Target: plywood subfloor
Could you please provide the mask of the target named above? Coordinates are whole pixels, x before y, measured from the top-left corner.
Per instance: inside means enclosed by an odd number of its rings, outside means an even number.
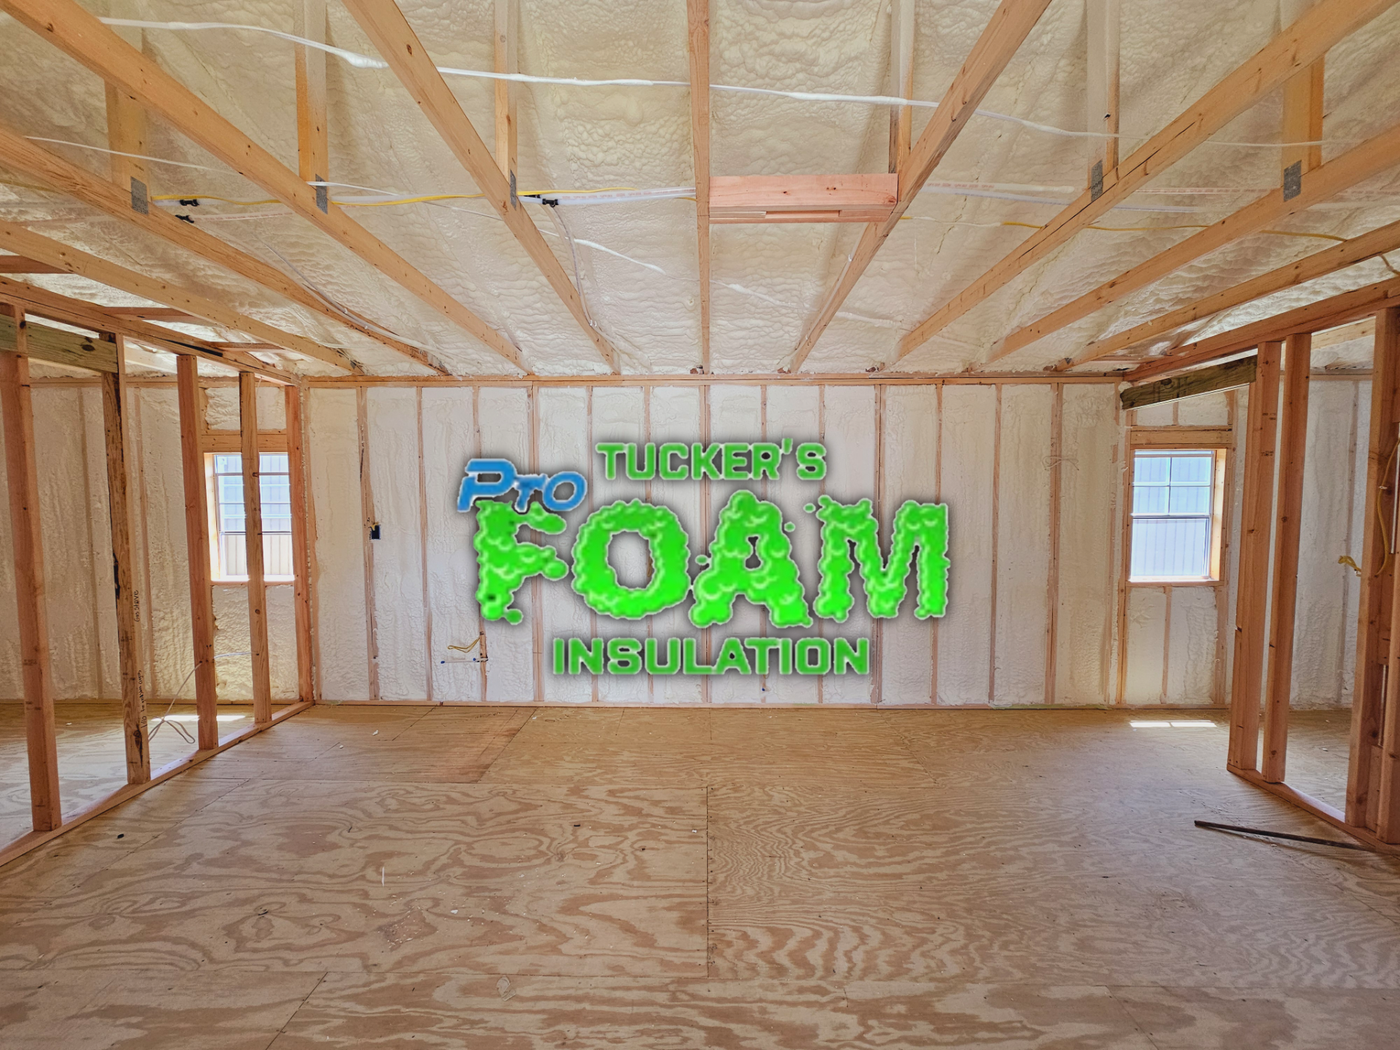
[[[1331,831],[1221,771],[1225,728],[1133,728],[1129,722],[1168,716],[1105,712],[358,708],[312,709],[170,781],[0,871],[0,1044],[9,1047],[602,1047],[1393,1048],[1400,1025],[1400,862],[1367,854],[1261,842],[1194,829],[1194,817],[1332,835]]]

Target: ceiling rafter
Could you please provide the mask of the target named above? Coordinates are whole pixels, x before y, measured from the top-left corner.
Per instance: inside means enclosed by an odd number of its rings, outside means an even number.
[[[133,209],[129,192],[116,184],[100,178],[32,142],[0,122],[0,163],[43,182],[72,198],[117,219],[154,234],[341,325],[346,326],[441,374],[449,374],[420,349],[387,335],[376,327],[336,310],[280,270],[232,246],[193,223],[183,221],[160,207],[149,206],[145,212]]]
[[[112,308],[101,306],[0,276],[0,299],[21,304],[28,314],[100,333],[118,334],[149,348],[192,356],[238,371],[250,371],[280,382],[297,382],[300,377],[242,354],[231,354],[222,347],[168,328],[121,315]]]
[[[140,297],[191,313],[217,325],[243,332],[255,338],[351,372],[359,370],[339,353],[302,336],[290,334],[170,282],[130,270],[8,222],[0,221],[0,247],[61,268],[67,273],[80,276]]]
[[[475,181],[485,200],[494,208],[611,369],[620,372],[618,353],[590,318],[580,293],[528,214],[521,207],[513,185],[500,168],[399,7],[392,0],[345,0],[345,5],[454,155]]]
[[[1398,0],[1321,0],[1246,62],[1235,69],[1113,170],[1105,173],[1101,193],[1092,186],[1045,225],[914,328],[899,343],[898,358],[903,359],[937,333],[1046,257],[1223,128],[1228,122],[1323,57],[1329,48],[1392,6]]]
[[[1400,303],[1400,278],[1391,278],[1248,324],[1181,347],[1161,356],[1148,359],[1124,375],[1128,381],[1135,382],[1209,363],[1253,348],[1262,342],[1282,339],[1291,334],[1335,327],[1371,315]]]
[[[73,0],[0,0],[1,9],[110,83],[123,90],[230,167],[288,206],[291,210],[490,348],[516,368],[526,371],[519,351],[507,338],[401,257],[322,194],[323,210],[314,189],[189,90],[114,33]]]
[[[829,292],[792,355],[789,371],[799,370],[853,288],[985,96],[1049,4],[1049,0],[1003,0],[899,170],[899,197],[888,219],[867,225],[833,289]]]
[[[1066,368],[1092,362],[1132,347],[1223,311],[1326,275],[1382,254],[1400,249],[1400,220],[1355,237],[1226,289],[1201,298],[1125,331],[1092,343],[1067,363]]]
[[[1293,196],[1282,186],[1216,223],[1200,231],[1006,337],[999,349],[987,357],[993,363],[1163,278],[1191,262],[1324,201],[1393,166],[1400,163],[1400,125],[1396,125],[1303,176]]]

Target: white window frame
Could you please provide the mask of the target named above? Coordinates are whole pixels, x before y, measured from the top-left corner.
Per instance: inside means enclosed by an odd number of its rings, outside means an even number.
[[[1233,434],[1230,428],[1202,427],[1135,427],[1130,430],[1128,453],[1125,515],[1126,519],[1123,554],[1125,575],[1129,586],[1220,586],[1224,581],[1225,521],[1226,501],[1229,497],[1226,488],[1228,458],[1233,452]],[[1210,453],[1212,457],[1211,505],[1209,515],[1209,548],[1206,576],[1132,576],[1132,544],[1134,523],[1139,516],[1132,513],[1137,452],[1170,453]]]
[[[241,455],[241,449],[216,448],[211,451],[206,445],[205,462],[211,582],[218,584],[246,584],[248,575],[235,575],[225,572],[223,553],[225,536],[246,536],[242,531],[223,530],[217,477],[236,475],[216,473],[216,456]],[[264,579],[267,584],[293,583],[296,579],[295,571],[290,575],[265,574]],[[259,455],[289,455],[285,447],[268,447],[267,442],[260,442]],[[264,531],[264,544],[268,535],[287,535],[290,543],[291,531],[290,524],[288,530],[273,532]],[[290,461],[286,476],[290,477]],[[272,472],[280,476],[282,472]]]

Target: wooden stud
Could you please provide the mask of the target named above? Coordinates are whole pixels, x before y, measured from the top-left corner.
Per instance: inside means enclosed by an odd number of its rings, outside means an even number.
[[[947,326],[1047,256],[1208,139],[1233,119],[1326,53],[1330,47],[1392,6],[1397,0],[1321,0],[1304,15],[1218,83],[1117,166],[1112,176],[1106,171],[1101,195],[1087,190],[985,273],[919,324],[900,342],[899,357],[903,358]]]
[[[330,202],[323,212],[313,188],[153,62],[125,42],[73,0],[0,0],[0,8],[107,81],[121,88],[188,137],[434,309],[520,368],[519,352],[508,340]]]
[[[303,387],[284,386],[285,410],[285,446],[288,457],[291,522],[291,540],[294,582],[294,615],[298,680],[298,697],[300,701],[313,701],[315,692],[312,635],[312,584],[309,555],[309,520],[307,472],[304,444]]]
[[[1384,789],[1395,790],[1394,767],[1385,757],[1381,746],[1388,744],[1392,753],[1396,746],[1384,736],[1395,714],[1394,683],[1388,680],[1395,643],[1394,610],[1397,546],[1391,525],[1396,515],[1395,461],[1400,455],[1400,308],[1391,308],[1378,315],[1374,350],[1364,533],[1361,561],[1359,610],[1346,812],[1347,824],[1378,829],[1382,802],[1386,802],[1388,822],[1395,821],[1394,799],[1385,800]],[[1386,765],[1391,765],[1391,781],[1381,784]]]
[[[1112,514],[1117,516],[1121,507],[1121,518],[1118,522],[1118,537],[1115,545],[1113,535],[1115,518],[1110,519],[1109,554],[1109,572],[1115,583],[1113,609],[1114,621],[1106,626],[1106,645],[1116,639],[1115,686],[1112,702],[1118,706],[1126,703],[1128,635],[1128,613],[1131,567],[1132,486],[1135,464],[1132,448],[1132,434],[1137,412],[1129,410],[1127,430],[1113,454],[1115,464],[1120,464],[1121,505],[1115,495]],[[1109,659],[1106,652],[1103,659],[1106,694]],[[1115,404],[1115,423],[1123,411],[1121,404]]]
[[[1261,683],[1263,670],[1277,425],[1281,343],[1269,342],[1259,345],[1257,378],[1250,390],[1249,417],[1240,544],[1240,576],[1236,606],[1236,624],[1228,765],[1231,770],[1257,770]]]
[[[301,180],[307,183],[320,182],[329,179],[328,131],[326,83],[326,51],[299,44],[294,47],[298,151],[298,169]],[[293,35],[324,44],[327,38],[327,20],[325,0],[293,0]],[[329,196],[329,187],[325,187],[325,194]]]
[[[1223,463],[1219,520],[1219,551],[1220,563],[1219,586],[1216,592],[1216,654],[1213,681],[1213,703],[1217,706],[1226,706],[1228,693],[1227,674],[1227,639],[1229,635],[1229,587],[1233,526],[1234,481],[1237,457],[1235,451],[1238,443],[1235,439],[1238,417],[1238,393],[1234,390],[1226,391],[1228,429],[1231,435],[1231,448],[1216,450],[1217,457],[1223,457]]]
[[[711,242],[709,204],[710,200],[710,38],[709,34],[710,0],[687,0],[688,38],[693,165],[696,188],[696,224],[699,268],[699,293],[701,348],[701,373],[711,373],[710,331],[711,327]]]
[[[1003,408],[1002,386],[998,383],[995,387],[994,444],[993,451],[993,474],[991,484],[991,517],[990,528],[991,550],[989,615],[989,653],[988,704],[996,704],[995,683],[996,679],[997,637],[998,557],[999,551],[999,506]]]
[[[1296,605],[1311,362],[1310,336],[1306,333],[1292,336],[1287,339],[1279,440],[1280,453],[1273,561],[1273,578],[1267,680],[1264,699],[1262,776],[1270,782],[1281,783],[1285,778],[1289,710],[1291,696]]]
[[[1049,450],[1049,497],[1050,507],[1049,554],[1047,570],[1045,692],[1045,704],[1050,705],[1056,702],[1060,556],[1063,436],[1063,384],[1055,383],[1052,387],[1051,428]]]
[[[428,506],[425,455],[422,388],[418,386],[415,390],[415,406],[417,461],[420,567],[424,613],[424,637],[426,668],[426,700],[434,703],[434,679],[435,675],[433,613],[429,567]]]
[[[435,129],[542,274],[611,370],[621,372],[617,352],[590,319],[580,291],[574,287],[560,262],[516,197],[506,176],[502,174],[477,131],[399,7],[391,0],[345,0],[345,5]],[[60,0],[27,0],[31,2],[52,3]],[[517,354],[512,362],[523,368]]]
[[[369,435],[367,390],[361,386],[357,391],[357,425],[362,525],[366,612],[366,649],[370,698],[376,701],[381,698],[377,642],[377,608],[373,541],[373,534],[378,526],[374,504],[369,449]]]
[[[495,80],[494,85],[494,106],[495,158],[502,175],[513,184],[515,178],[518,132],[517,117],[516,84],[505,80]],[[518,41],[519,0],[494,0],[494,72],[501,74],[515,74],[518,70]]]
[[[24,692],[26,738],[32,823],[35,832],[48,832],[62,824],[53,701],[39,500],[33,428],[33,413],[23,311],[13,310],[18,334],[18,354],[0,353],[0,412],[3,416],[7,477],[15,570],[16,615]]]
[[[132,192],[134,180],[140,183],[146,194],[154,193],[149,164],[142,156],[148,153],[148,124],[145,110],[135,98],[111,85],[106,85],[106,110],[108,147],[112,152],[108,157],[109,179],[127,193]],[[144,48],[144,29],[131,27],[114,27],[114,32],[137,50]]]
[[[993,363],[1094,313],[1100,309],[1158,281],[1197,259],[1250,235],[1255,234],[1330,198],[1400,163],[1400,123],[1314,170],[1291,196],[1288,186],[1279,188],[1029,324],[1011,333],[987,359]]]
[[[142,676],[141,633],[132,565],[132,521],[128,493],[126,387],[124,374],[122,337],[117,336],[114,343],[120,371],[101,376],[112,556],[116,612],[119,676],[123,708],[123,726],[127,780],[129,784],[140,784],[150,779],[151,772],[146,707]]]
[[[1400,302],[1400,278],[1392,278],[1229,330],[1149,360],[1129,371],[1124,378],[1130,382],[1138,382],[1161,375],[1207,364],[1238,354],[1262,341],[1282,340],[1289,334],[1333,327],[1382,310]]]
[[[916,0],[892,0],[890,7],[891,44],[890,51],[891,95],[907,99],[913,99],[913,65]],[[912,106],[892,106],[890,114],[889,172],[898,172],[909,156],[912,133]]]
[[[887,388],[881,387],[875,389],[875,461],[874,468],[876,521],[889,520],[892,534],[894,513],[890,511],[887,499],[887,476],[885,462]],[[876,619],[873,623],[871,646],[872,683],[871,702],[878,705],[883,699],[884,620]],[[992,611],[993,641],[995,636],[995,569],[993,569],[993,592]],[[994,496],[993,529],[995,560],[995,543],[996,521]],[[998,388],[998,423],[1000,418],[1000,388]],[[994,465],[994,484],[997,470]],[[767,440],[766,429],[762,440]]]
[[[788,371],[799,370],[865,270],[974,113],[988,91],[1048,6],[1049,0],[1002,0],[959,72],[898,173],[898,200],[885,222],[869,224],[848,259],[838,281],[825,298],[794,351]]]
[[[214,647],[214,618],[212,597],[210,536],[204,453],[201,437],[204,428],[196,359],[183,356],[177,359],[177,380],[190,597],[196,703],[198,722],[198,748],[203,751],[218,747],[219,737],[217,718],[217,682]]]
[[[1090,139],[1089,184],[1092,192],[1096,184],[1102,192],[1104,181],[1114,179],[1118,161],[1121,0],[1086,0],[1087,79],[1086,88],[1086,129],[1110,136],[1102,139]]]
[[[270,722],[272,715],[269,648],[267,619],[260,481],[260,453],[257,442],[258,424],[256,397],[256,376],[243,372],[239,378],[240,428],[242,436],[242,467],[250,643],[255,724],[264,725]]]

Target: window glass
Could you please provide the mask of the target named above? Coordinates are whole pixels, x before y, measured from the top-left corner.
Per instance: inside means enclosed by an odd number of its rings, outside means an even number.
[[[214,504],[211,508],[212,529],[216,537],[217,564],[215,570],[218,577],[226,579],[247,578],[246,523],[241,454],[212,454]],[[291,543],[291,504],[288,454],[284,453],[261,453],[259,459],[259,490],[261,499],[264,563],[264,577],[292,577],[294,572]]]
[[[1216,462],[1214,451],[1152,451],[1134,453],[1133,474],[1130,577],[1134,579],[1197,580],[1210,578],[1214,536],[1214,493]]]

